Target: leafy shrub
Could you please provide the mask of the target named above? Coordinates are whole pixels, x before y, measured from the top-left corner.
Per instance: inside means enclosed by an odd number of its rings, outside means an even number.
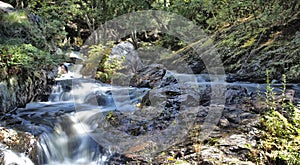
[[[262,125],[263,127],[261,143],[261,149],[265,151],[270,159],[275,162],[278,159],[285,161],[288,164],[296,164],[300,162],[300,153],[299,155],[300,147],[300,110],[296,107],[295,107],[291,101],[287,105],[285,102],[285,98],[280,102],[281,106],[278,106],[278,102],[275,101],[275,94],[270,86],[269,80],[266,81],[268,85],[266,94],[267,96],[267,103],[269,107],[269,111],[262,117]],[[284,97],[286,87],[285,88],[286,83],[285,76],[283,76],[283,88],[282,92]],[[269,78],[267,75],[267,79]]]
[[[101,81],[106,83],[110,83],[112,78],[113,74],[115,74],[115,71],[121,67],[121,63],[122,61],[118,59],[110,59],[109,56],[110,56],[113,45],[113,43],[109,42],[111,43],[103,44],[101,43],[97,45],[94,45],[90,46],[90,48],[88,58],[85,62],[85,66],[83,70],[82,69],[82,74],[88,76],[95,76],[92,78],[94,78]]]
[[[65,56],[57,55],[55,56],[45,51],[41,50],[30,44],[21,44],[19,45],[0,45],[0,64],[1,68],[0,73],[1,73],[0,78],[2,79],[10,75],[19,74],[17,73],[22,73],[25,71],[35,71],[43,69],[50,69],[54,66],[63,61],[64,57]]]
[[[0,23],[1,35],[0,43],[5,44],[12,44],[14,45],[26,43],[27,44],[31,44],[36,47],[47,51],[53,51],[56,47],[58,44],[52,40],[48,37],[51,36],[55,38],[59,38],[54,33],[49,31],[48,29],[55,29],[55,31],[59,31],[59,29],[57,29],[58,25],[56,24],[43,24],[43,26],[41,26],[42,22],[42,20],[40,20],[41,22],[36,22],[30,21],[28,12],[24,10],[20,10],[22,11],[15,12],[8,14],[2,14],[0,18]]]

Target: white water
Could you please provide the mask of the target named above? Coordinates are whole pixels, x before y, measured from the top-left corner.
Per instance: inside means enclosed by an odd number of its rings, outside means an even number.
[[[89,134],[99,126],[97,115],[105,111],[112,111],[118,106],[128,105],[132,109],[133,105],[146,93],[146,89],[141,89],[126,87],[115,87],[97,82],[81,79],[73,79],[71,83],[69,79],[59,79],[55,87],[54,85],[52,94],[49,99],[49,102],[43,103],[36,103],[27,105],[27,108],[35,108],[41,113],[45,111],[49,112],[50,106],[55,112],[59,111],[59,108],[64,108],[63,105],[73,103],[75,106],[75,112],[65,114],[61,117],[57,118],[54,123],[54,131],[44,132],[40,137],[39,151],[40,151],[39,158],[40,164],[54,165],[58,164],[62,164],[66,165],[70,164],[91,164],[89,165],[104,164],[108,160],[112,153],[110,152],[108,148],[103,149]],[[113,94],[117,97],[122,98],[123,96],[132,97],[128,100],[111,99]],[[71,85],[72,89],[69,91],[67,85]],[[123,91],[130,91],[131,95],[127,93]],[[26,113],[31,113],[27,111]]]
[[[40,136],[39,153],[39,164],[57,165],[86,164],[94,165],[99,164],[106,164],[112,152],[106,148],[102,148],[102,146],[109,146],[111,143],[103,144],[98,144],[89,134],[93,132],[100,124],[97,119],[99,113],[106,111],[128,109],[134,111],[135,106],[146,93],[147,89],[139,89],[127,87],[114,87],[104,84],[98,82],[79,79],[72,79],[69,75],[64,78],[57,79],[58,83],[53,87],[53,91],[48,102],[42,103],[32,103],[27,105],[25,109],[19,111],[18,114],[21,118],[22,116],[30,117],[30,124],[34,123],[40,127],[46,127]],[[8,150],[4,150],[6,164],[14,163],[22,165],[25,164],[33,164],[28,158],[21,154],[15,153]],[[178,74],[177,77],[188,80],[196,78],[195,85],[211,85],[214,83],[207,81],[208,77],[183,74]],[[243,86],[256,90],[257,86],[256,84],[243,83]],[[221,84],[228,85],[241,85],[241,83],[226,83],[220,81]],[[70,110],[70,104],[75,106],[75,110]],[[101,140],[98,141],[105,143],[105,139]],[[68,90],[68,85],[73,88]],[[100,96],[100,102],[96,97]],[[112,100],[112,94],[114,98]],[[48,129],[50,127],[54,129]],[[111,135],[115,135],[113,132]]]
[[[23,153],[18,153],[11,150],[5,148],[5,147],[1,142],[0,145],[0,150],[4,156],[4,165],[11,165],[15,164],[20,165],[34,165],[34,163]]]
[[[41,155],[44,155],[41,162],[49,165],[65,164],[63,165],[83,164],[94,165],[100,164],[104,164],[110,154],[105,154],[101,153],[101,149],[97,143],[93,141],[93,140],[88,134],[89,127],[81,122],[74,116],[70,115],[64,119],[65,121],[61,123],[56,125],[54,129],[54,132],[50,133],[43,133],[41,136],[40,146]]]
[[[101,146],[92,139],[89,135],[89,131],[92,129],[90,123],[89,125],[85,123],[85,118],[90,119],[93,111],[99,113],[102,107],[95,105],[93,106],[84,104],[85,98],[96,89],[101,89],[101,84],[91,83],[87,82],[79,83],[79,86],[71,84],[73,89],[69,91],[64,91],[64,79],[55,86],[52,94],[49,100],[50,102],[44,104],[68,103],[72,103],[78,105],[75,111],[71,113],[65,114],[61,117],[56,120],[54,124],[54,131],[48,132],[44,132],[40,137],[40,142],[39,146],[40,156],[39,158],[40,164],[54,165],[61,164],[67,165],[80,164],[96,165],[97,164],[104,164],[107,160],[110,154],[110,153],[102,151]],[[79,116],[78,113],[86,113],[83,115]],[[43,110],[40,107],[39,110]]]

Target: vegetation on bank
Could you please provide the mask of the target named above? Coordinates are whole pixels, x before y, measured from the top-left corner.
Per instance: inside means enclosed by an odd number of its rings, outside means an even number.
[[[104,44],[100,43],[97,45],[93,45],[90,47],[89,54],[89,58],[84,62],[85,66],[82,71],[81,71],[83,75],[90,75],[94,76],[94,78],[101,81],[102,82],[107,83],[111,83],[112,77],[117,69],[121,68],[121,63],[123,62],[115,58],[113,59],[109,59],[114,43],[112,42],[110,43]]]
[[[0,27],[1,31],[0,46],[0,80],[8,79],[15,75],[24,75],[24,77],[30,73],[37,71],[44,70],[49,70],[53,69],[56,65],[64,60],[64,56],[56,52],[50,51],[50,46],[47,40],[44,38],[42,30],[35,23],[30,21],[25,11],[14,12],[9,14],[4,13],[0,11]]]
[[[1,23],[0,27],[3,31],[1,35],[0,43],[7,46],[16,45],[29,44],[45,52],[55,59],[57,59],[58,50],[77,50],[82,45],[92,32],[105,22],[123,14],[143,10],[163,10],[181,15],[189,19],[202,28],[208,34],[212,35],[216,46],[218,47],[227,72],[235,73],[239,73],[244,80],[253,77],[259,77],[252,81],[259,81],[263,82],[265,79],[264,73],[268,68],[274,72],[270,74],[271,79],[282,79],[279,75],[286,74],[289,81],[296,81],[299,76],[299,52],[299,45],[300,35],[299,31],[300,3],[296,0],[289,1],[279,0],[261,1],[263,0],[249,1],[244,1],[234,0],[230,1],[224,0],[151,0],[144,1],[136,0],[127,1],[119,0],[118,1],[106,0],[92,1],[88,0],[84,1],[78,0],[67,1],[61,0],[52,1],[34,0],[24,1],[6,0],[18,9],[17,11],[9,14],[1,13]],[[174,36],[165,35],[158,32],[160,36],[153,41],[168,49],[178,50],[186,46]],[[142,42],[148,40],[144,32],[138,32],[132,36],[128,36],[125,38],[134,38],[135,46],[143,46]],[[248,78],[244,72],[250,73]]]
[[[89,35],[103,23],[123,14],[141,10],[163,10],[179,14],[191,20],[202,28],[207,34],[211,35],[221,55],[227,72],[240,74],[242,80],[249,80],[260,82],[275,80],[283,81],[283,87],[287,81],[300,81],[300,14],[299,10],[300,4],[298,0],[267,0],[244,1],[236,0],[134,0],[129,1],[119,0],[101,0],[97,1],[87,0],[83,1],[79,0],[66,1],[62,0],[49,1],[41,0],[18,1],[12,0],[5,1],[17,7],[17,11],[9,14],[0,12],[0,81],[10,76],[22,74],[32,71],[44,69],[52,69],[64,60],[63,51],[76,50],[85,42]],[[269,111],[262,115],[262,129],[261,150],[265,151],[267,159],[273,163],[279,160],[289,164],[297,164],[300,160],[300,114],[299,107],[294,106],[291,102],[283,99],[278,103],[275,99],[275,94],[269,85],[266,95]],[[101,44],[92,46],[89,53],[90,61],[100,61],[95,78],[107,82],[117,67],[117,63],[111,64],[106,62],[111,51],[112,45]],[[176,51],[186,45],[179,42],[177,37],[162,34],[153,41],[145,41],[144,33],[138,33],[136,42],[143,43],[147,42]],[[268,76],[263,73],[270,69]],[[287,92],[284,86],[282,93]],[[140,47],[145,44],[136,44]],[[126,36],[129,38],[134,36]]]
[[[260,149],[265,151],[265,155],[264,155],[269,162],[269,164],[299,164],[300,160],[300,108],[293,104],[293,98],[288,98],[286,94],[286,77],[284,74],[283,77],[282,91],[279,93],[274,92],[269,79],[269,71],[267,71],[267,82],[266,101],[268,110],[264,114],[261,119],[261,124],[262,128],[261,133]],[[280,97],[280,99],[277,98]]]

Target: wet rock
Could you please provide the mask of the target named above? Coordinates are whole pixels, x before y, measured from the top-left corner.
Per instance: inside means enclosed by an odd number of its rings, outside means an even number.
[[[152,65],[143,68],[135,75],[130,84],[137,87],[146,87],[151,89],[143,98],[139,109],[131,115],[127,115],[120,113],[118,116],[118,126],[122,129],[119,129],[135,136],[145,135],[153,131],[161,131],[168,127],[181,111],[190,107],[196,107],[200,105],[206,105],[203,110],[197,111],[195,122],[199,124],[204,123],[209,111],[210,100],[212,95],[212,90],[210,85],[200,84],[198,89],[189,84],[182,83],[169,71],[160,65]],[[250,104],[253,98],[252,94],[253,88],[236,84],[225,87],[227,88],[225,95],[226,105],[218,126],[213,126],[211,131],[208,137],[214,140],[213,145],[209,144],[205,144],[199,149],[187,149],[196,143],[186,140],[187,144],[177,148],[167,149],[166,154],[152,161],[158,164],[166,163],[174,163],[178,160],[191,163],[210,164],[256,164],[249,161],[253,148],[257,147],[256,137],[259,131],[255,127],[259,120],[259,115],[254,113],[245,107],[245,104]]]
[[[240,110],[233,110],[235,111],[231,111],[227,113],[226,112],[225,110],[225,115],[224,115],[228,120],[229,121],[235,124],[239,124],[240,122],[240,114],[243,112]]]
[[[138,87],[142,87],[153,88],[159,86],[161,83],[161,81],[166,73],[166,69],[161,65],[157,64],[153,64],[145,67],[138,71],[136,75],[134,75],[130,82],[130,86]]]
[[[19,106],[25,106],[27,102],[34,101],[48,101],[47,98],[50,93],[51,93],[51,83],[48,84],[49,80],[50,81],[47,77],[46,71],[38,71],[40,72],[31,73],[27,73],[23,75],[25,76],[13,76],[9,78],[6,80],[2,80],[0,83],[0,113],[4,113],[9,111]]]
[[[228,74],[226,77],[226,82],[236,82],[237,81],[236,76],[235,74]]]
[[[57,78],[59,69],[58,67],[54,67],[52,70],[48,71],[47,72],[47,79],[51,80],[51,79],[55,80],[53,79]]]
[[[232,155],[237,157],[241,160],[247,160],[251,148],[257,146],[257,144],[256,140],[251,138],[252,137],[246,134],[233,134],[231,135],[226,137],[219,140],[219,144],[218,144],[220,148],[224,153]]]
[[[219,122],[219,125],[222,127],[227,127],[231,124],[230,123],[226,118],[221,118]]]
[[[10,13],[16,11],[16,9],[10,4],[0,1],[0,10],[6,13]]]
[[[200,153],[201,153],[203,160],[206,164],[237,164],[254,165],[255,163],[248,161],[248,157],[251,151],[250,150],[251,147],[256,147],[257,144],[255,140],[253,140],[248,136],[244,134],[233,134],[231,135],[221,137],[223,138],[218,139],[215,146],[204,145],[201,149]]]
[[[241,104],[248,95],[247,89],[243,87],[237,85],[235,86],[229,86],[226,91],[225,98],[226,96],[226,102],[227,106],[229,104]]]
[[[101,106],[107,105],[108,101],[108,97],[107,99],[108,96],[104,94],[99,92],[100,93],[96,93],[88,95],[85,99],[84,102],[85,103],[92,105]]]
[[[0,147],[0,155],[2,155],[2,162],[0,157],[0,164],[4,164],[6,162],[3,162],[6,158],[5,157],[6,154],[2,154],[6,152],[6,150],[11,150],[11,152],[16,152],[16,155],[19,155],[20,153],[25,154],[26,157],[30,158],[33,162],[37,163],[38,161],[38,151],[37,140],[34,136],[27,132],[22,132],[0,127],[0,144],[4,144]],[[21,160],[19,160],[10,160],[10,162],[17,162]]]
[[[200,104],[200,96],[198,92],[195,89],[187,87],[187,86],[179,84],[174,84],[163,87],[153,89],[149,91],[148,91],[147,95],[144,96],[142,100],[142,105],[162,106],[171,107],[175,107],[180,108],[199,106]]]
[[[112,80],[113,84],[118,85],[128,85],[130,79],[137,71],[143,67],[142,61],[141,60],[138,55],[138,53],[130,42],[121,42],[113,47],[111,51],[111,53],[107,62],[113,65],[117,65],[117,67]]]

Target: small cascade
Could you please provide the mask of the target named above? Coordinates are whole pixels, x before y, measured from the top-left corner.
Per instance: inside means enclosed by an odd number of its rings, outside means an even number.
[[[101,148],[88,134],[85,130],[89,130],[88,126],[79,121],[75,116],[69,114],[69,116],[62,118],[60,122],[55,125],[53,132],[46,132],[41,135],[41,139],[39,148],[40,150],[39,164],[46,164],[51,165],[64,164],[64,165],[71,164],[69,165],[78,164],[90,164],[88,165],[104,164],[108,157],[110,153],[104,153]]]
[[[62,67],[66,68],[65,69],[64,73],[63,71],[59,78],[56,79],[59,80],[72,79],[75,78],[82,78],[82,74],[81,76],[80,72],[83,67],[83,65],[82,64],[78,64],[64,63]]]
[[[56,85],[55,84],[52,88],[52,92],[48,99],[48,101],[52,102],[56,102],[60,100],[61,95],[63,92],[62,86],[60,82],[57,82]]]
[[[73,80],[65,79],[66,80],[60,79],[54,87],[52,94],[49,98],[49,103],[44,103],[38,107],[31,106],[41,111],[44,109],[49,111],[50,107],[54,107],[58,105],[54,110],[55,111],[60,109],[65,110],[60,104],[64,105],[69,103],[77,105],[72,113],[60,112],[63,115],[55,116],[55,120],[51,121],[52,129],[48,131],[44,131],[40,136],[39,153],[39,164],[46,164],[50,165],[63,164],[91,164],[89,165],[103,164],[107,159],[109,153],[103,151],[100,145],[96,143],[89,135],[87,131],[91,129],[89,125],[85,124],[82,119],[78,118],[77,111],[83,111],[89,113],[93,111],[101,112],[101,107],[98,105],[89,105],[84,103],[88,95],[90,95],[97,89],[104,91],[101,87],[100,83],[91,82],[81,79],[71,79]]]
[[[26,157],[24,153],[17,153],[11,150],[5,148],[3,144],[0,143],[0,150],[3,154],[4,160],[4,165],[10,165],[14,164],[21,165],[34,165],[34,163],[27,157]]]
[[[60,65],[59,77],[55,79],[57,84],[52,87],[52,92],[48,99],[48,101],[52,102],[65,101],[69,101],[73,99],[70,92],[72,88],[73,84],[74,79],[78,79],[82,78],[82,74],[81,76],[80,71],[82,69],[83,65],[81,64],[76,64],[64,63],[61,67]],[[60,68],[62,67],[66,68],[64,69]],[[63,69],[64,71],[64,72],[62,71]]]
[[[107,147],[105,149],[88,134],[99,126],[97,115],[103,112],[115,110],[118,105],[124,107],[126,106],[132,108],[137,103],[141,101],[141,99],[146,93],[148,89],[142,89],[127,87],[114,87],[110,85],[101,83],[94,80],[80,79],[59,79],[53,89],[52,95],[49,98],[49,102],[45,103],[33,103],[28,105],[27,108],[34,108],[35,114],[39,112],[48,114],[48,116],[43,119],[39,118],[40,122],[51,121],[48,125],[53,128],[45,131],[40,135],[39,154],[39,164],[46,164],[50,165],[63,164],[91,164],[89,165],[103,164],[107,161],[112,153],[109,152],[106,144],[102,144]],[[73,104],[75,109],[72,111],[64,112],[64,105]],[[114,99],[117,98],[123,98],[128,97],[130,98],[127,100]],[[36,121],[37,117],[29,119]],[[31,113],[29,109],[24,113]],[[53,109],[53,115],[50,115]]]

